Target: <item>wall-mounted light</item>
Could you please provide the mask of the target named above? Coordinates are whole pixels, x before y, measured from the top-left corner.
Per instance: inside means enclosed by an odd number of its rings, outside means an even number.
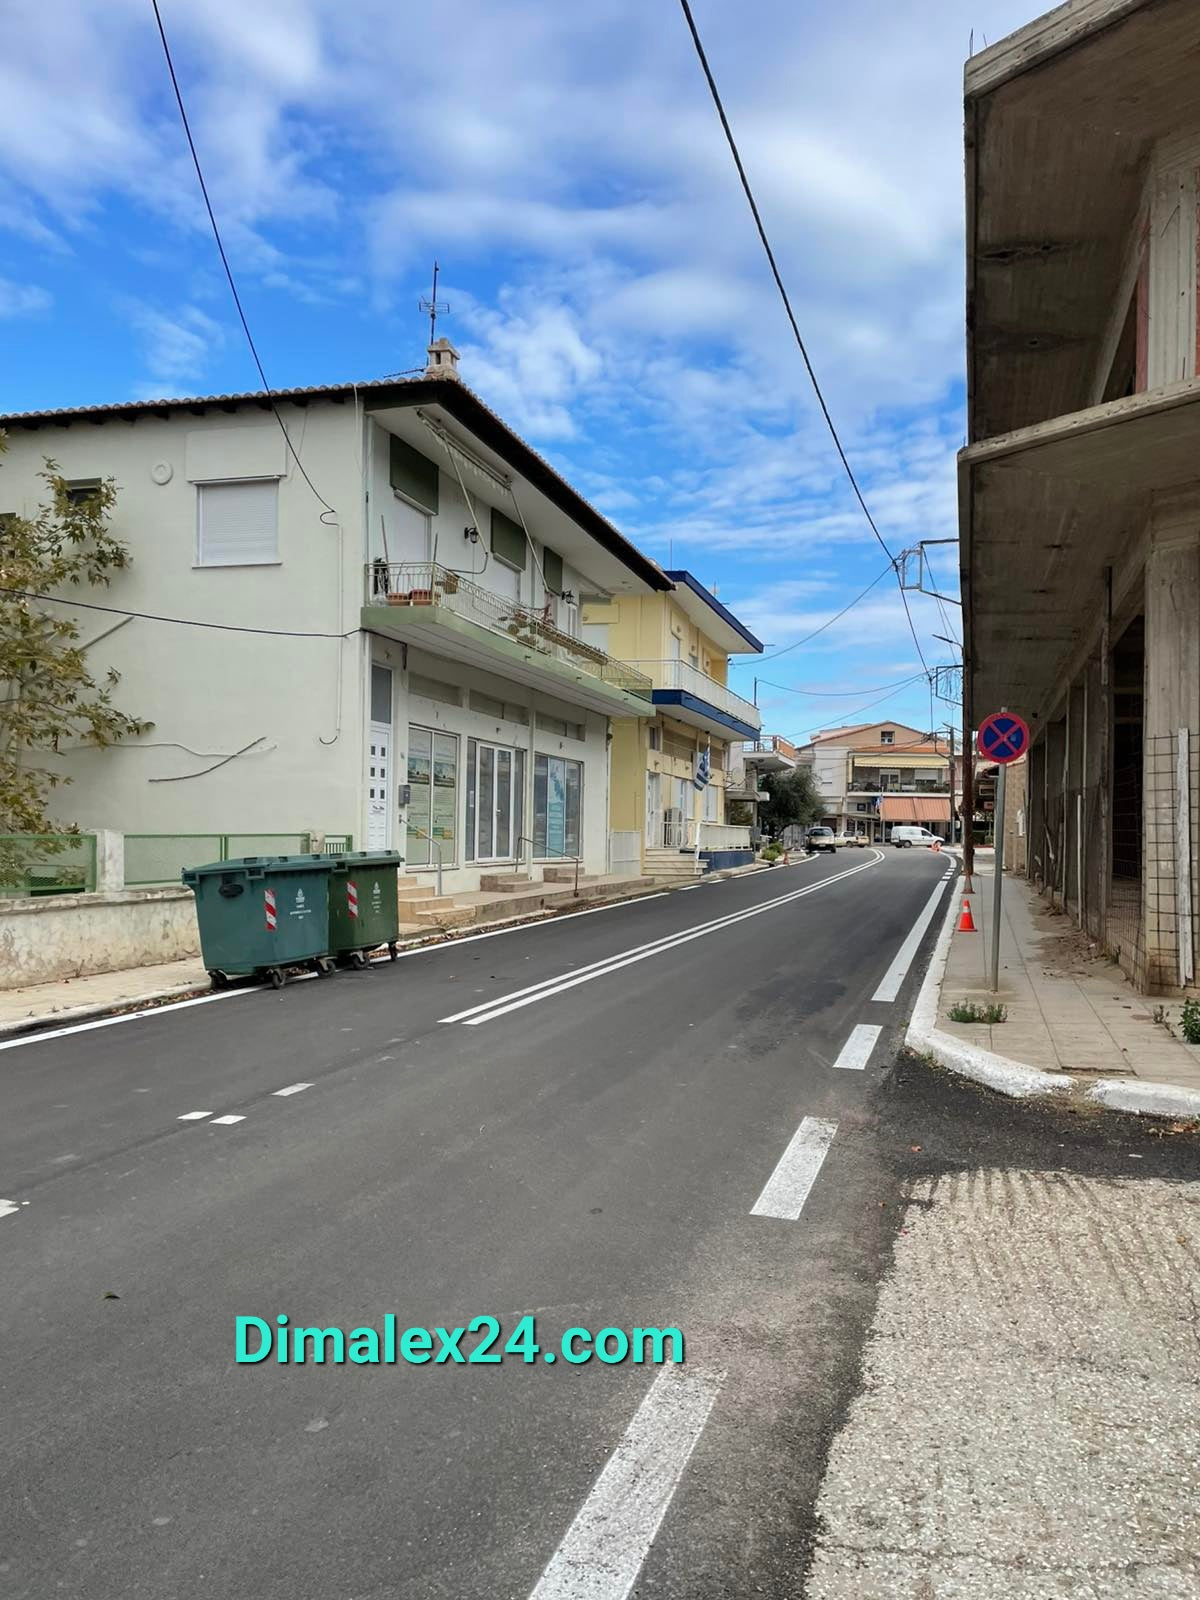
[[[566,590],[561,591],[559,598],[565,603],[570,605],[575,603],[575,593],[567,588]]]
[[[473,543],[478,543],[479,539],[479,532],[476,526],[468,526],[463,529],[465,539]]]

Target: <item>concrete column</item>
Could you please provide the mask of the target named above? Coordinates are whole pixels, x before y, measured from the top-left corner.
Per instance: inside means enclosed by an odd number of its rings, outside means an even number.
[[[1145,576],[1145,699],[1144,703],[1142,915],[1147,987],[1154,989],[1178,985],[1179,930],[1176,915],[1179,896],[1176,828],[1179,806],[1176,754],[1178,730],[1188,728],[1193,744],[1200,735],[1200,496],[1193,493],[1160,497],[1153,508]],[[1197,854],[1196,827],[1189,822],[1191,857]],[[1184,936],[1194,942],[1193,929]]]
[[[1066,747],[1066,719],[1062,718],[1047,724],[1045,740],[1045,802],[1041,845],[1045,867],[1045,881],[1053,903],[1063,903],[1065,888],[1064,878],[1066,846],[1063,794]]]
[[[112,830],[99,829],[93,830],[96,843],[96,892],[110,892],[123,890],[125,886],[124,877],[124,833]]]
[[[1066,900],[1079,926],[1083,926],[1083,907],[1085,882],[1084,857],[1086,834],[1084,759],[1087,732],[1086,723],[1087,700],[1086,676],[1080,676],[1069,691],[1065,757],[1066,769],[1064,787],[1066,858],[1064,879]]]
[[[1047,882],[1047,869],[1044,848],[1046,744],[1044,736],[1031,746],[1028,765],[1027,785],[1027,869],[1029,878],[1040,888]]]
[[[1105,626],[1096,652],[1086,670],[1084,682],[1086,711],[1083,740],[1084,846],[1083,901],[1085,927],[1091,937],[1102,941],[1110,875],[1109,839],[1111,704],[1108,630]]]

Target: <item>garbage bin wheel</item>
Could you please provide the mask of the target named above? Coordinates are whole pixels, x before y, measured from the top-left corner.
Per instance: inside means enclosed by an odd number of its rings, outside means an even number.
[[[388,944],[389,959],[394,962],[398,956],[397,944],[393,941]]]
[[[268,970],[268,974],[271,984],[274,989],[279,990],[283,988],[287,980],[286,975],[281,968],[273,967]]]
[[[350,953],[350,959],[352,966],[358,969],[365,969],[368,964],[367,953],[363,950],[355,950]]]
[[[217,969],[209,970],[209,976],[214,990],[224,990],[230,987],[230,981],[225,973]]]
[[[316,959],[316,970],[319,977],[324,978],[333,974],[336,969],[336,963],[331,957],[320,957]]]

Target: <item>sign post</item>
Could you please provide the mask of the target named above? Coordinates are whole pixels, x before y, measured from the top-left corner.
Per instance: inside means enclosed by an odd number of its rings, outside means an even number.
[[[1003,710],[984,719],[977,732],[977,748],[983,759],[997,764],[998,770],[993,829],[994,841],[994,877],[990,976],[992,993],[998,992],[999,952],[1002,911],[1002,887],[1006,778],[1007,765],[1025,755],[1030,743],[1030,730],[1022,718]]]

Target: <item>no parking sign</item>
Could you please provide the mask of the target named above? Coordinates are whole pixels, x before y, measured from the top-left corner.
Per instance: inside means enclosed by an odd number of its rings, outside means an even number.
[[[984,758],[1002,765],[1017,760],[1027,752],[1030,742],[1030,730],[1022,718],[1008,711],[1002,711],[990,715],[981,722],[977,735],[977,749]]]

